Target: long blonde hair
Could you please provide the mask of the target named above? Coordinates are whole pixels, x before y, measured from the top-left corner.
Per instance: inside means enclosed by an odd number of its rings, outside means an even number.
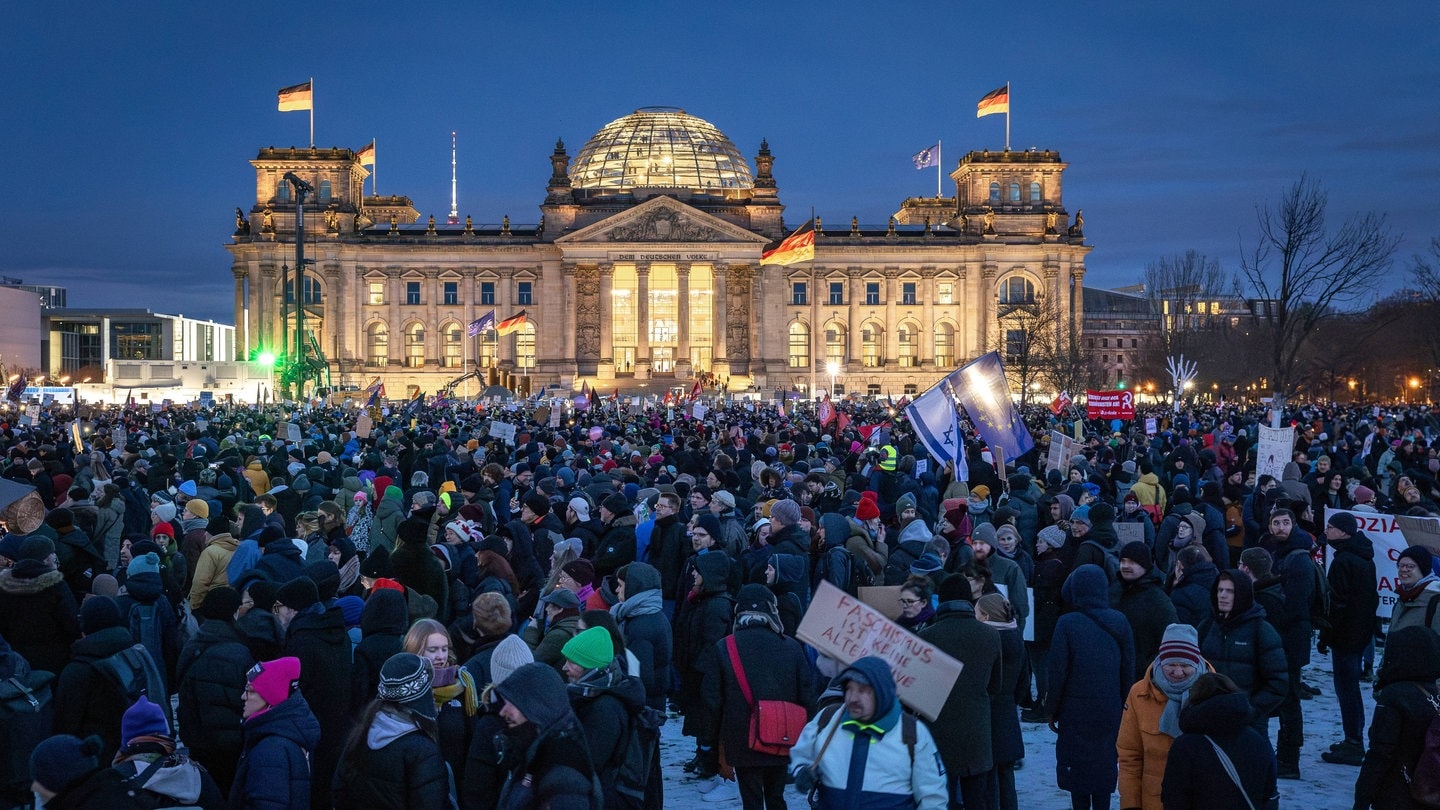
[[[452,665],[457,663],[452,639],[445,626],[437,620],[427,618],[417,620],[406,633],[402,642],[402,651],[412,653],[424,657],[424,651],[429,637],[434,634],[439,634],[445,637],[449,646],[448,663]]]

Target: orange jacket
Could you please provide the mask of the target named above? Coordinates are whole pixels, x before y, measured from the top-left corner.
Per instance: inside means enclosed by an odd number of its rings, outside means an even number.
[[[1159,722],[1169,698],[1152,683],[1153,664],[1146,669],[1143,679],[1132,686],[1126,700],[1117,742],[1119,774],[1120,807],[1148,810],[1163,810],[1161,790],[1166,764],[1173,739],[1159,730]],[[1211,672],[1214,668],[1205,662],[1204,671]]]

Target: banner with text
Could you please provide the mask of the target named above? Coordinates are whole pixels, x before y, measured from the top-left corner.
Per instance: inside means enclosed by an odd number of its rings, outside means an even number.
[[[1324,516],[1327,523],[1330,516],[1338,512],[1347,512],[1355,517],[1359,529],[1373,543],[1378,595],[1380,599],[1376,612],[1378,617],[1389,618],[1397,600],[1396,565],[1400,553],[1412,545],[1423,545],[1430,548],[1432,555],[1440,554],[1440,518],[1415,518],[1368,512],[1327,509]],[[1326,567],[1334,555],[1326,553]]]
[[[1112,419],[1131,420],[1135,418],[1134,396],[1132,391],[1101,391],[1087,390],[1087,419]]]

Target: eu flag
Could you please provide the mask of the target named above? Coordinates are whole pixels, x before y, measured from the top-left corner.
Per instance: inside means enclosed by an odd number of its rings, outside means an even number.
[[[1033,439],[1015,407],[999,354],[992,351],[950,374],[946,380],[953,388],[956,397],[969,415],[977,431],[990,447],[991,452],[1008,462],[1022,455],[1034,447]]]
[[[495,312],[492,308],[492,310],[469,324],[467,331],[468,336],[476,336],[481,334],[486,331],[494,330],[496,326],[495,316]]]
[[[939,144],[926,148],[915,154],[912,158],[914,165],[917,170],[938,166],[940,158],[939,155]]]

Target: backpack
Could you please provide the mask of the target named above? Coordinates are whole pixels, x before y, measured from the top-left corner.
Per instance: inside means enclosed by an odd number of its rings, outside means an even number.
[[[93,662],[92,666],[110,683],[116,688],[125,701],[127,707],[133,705],[143,695],[162,707],[171,729],[175,728],[171,705],[160,670],[144,645],[137,643],[102,659]]]
[[[1440,699],[1432,695],[1417,683],[1415,687],[1422,692],[1426,701],[1437,712],[1428,724],[1421,753],[1413,769],[1408,772],[1402,767],[1402,775],[1406,779],[1411,798],[1418,806],[1426,808],[1440,808]]]
[[[873,584],[874,578],[867,565],[856,559],[852,553],[842,546],[835,546],[828,549],[822,554],[816,569],[816,579],[814,585],[818,587],[819,581],[828,581],[840,587],[852,596],[858,595],[858,587],[868,587]]]
[[[1321,566],[1308,551],[1301,549],[1293,549],[1281,559],[1288,559],[1297,554],[1303,555],[1310,565],[1313,583],[1309,612],[1313,629],[1328,629],[1332,627],[1329,617],[1331,601],[1331,590],[1328,577]]]
[[[907,711],[901,710],[901,716],[902,740],[906,745],[911,765],[913,771],[915,755],[915,746],[918,740],[916,716]],[[819,711],[817,730],[826,728],[835,715],[843,706],[843,701],[837,701],[823,708]]]
[[[662,726],[666,719],[664,714],[649,706],[644,706],[629,715],[629,728],[616,773],[614,787],[616,806],[622,810],[635,810],[661,807],[663,803],[663,785],[659,765],[659,742]]]
[[[911,540],[901,544],[890,552],[883,570],[883,584],[887,586],[902,585],[910,575],[910,566],[924,553],[925,543],[918,540]]]
[[[4,728],[4,734],[0,736],[0,796],[9,794],[12,787],[22,786],[28,789],[30,781],[30,755],[36,747],[53,733],[54,713],[52,684],[56,677],[52,673],[44,671],[32,671],[23,677],[13,676],[0,682],[0,728]]]
[[[1141,509],[1149,516],[1152,523],[1158,528],[1163,519],[1164,515],[1160,507],[1156,504],[1141,504]]]
[[[159,613],[161,600],[149,604],[137,603],[132,606],[129,613],[129,627],[132,640],[144,646],[157,666],[163,668],[165,660],[164,627]]]
[[[1118,551],[1113,548],[1108,549],[1103,546],[1097,541],[1087,539],[1080,545],[1090,545],[1101,551],[1103,555],[1103,564],[1108,580],[1113,583],[1117,580],[1119,573],[1119,564]]]

